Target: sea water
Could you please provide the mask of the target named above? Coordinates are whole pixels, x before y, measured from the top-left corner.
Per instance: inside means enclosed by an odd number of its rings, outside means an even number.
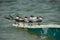
[[[34,28],[36,29],[30,28],[23,29],[19,28],[16,28],[12,26],[13,21],[8,20],[3,17],[8,16],[8,18],[10,14],[11,15],[14,17],[18,16],[16,15],[23,16],[28,16],[29,17],[31,15],[38,16],[42,16],[44,18],[42,23],[40,24],[60,24],[60,0],[0,0],[0,40],[60,40],[60,28],[36,28],[38,29]]]

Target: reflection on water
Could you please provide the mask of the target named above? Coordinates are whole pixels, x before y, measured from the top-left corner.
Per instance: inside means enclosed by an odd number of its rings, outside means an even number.
[[[43,29],[27,29],[27,31],[25,31],[26,29],[23,30],[19,28],[13,28],[11,24],[14,22],[4,19],[3,17],[10,15],[12,15],[14,18],[16,15],[23,16],[28,16],[32,15],[37,16],[43,16],[44,18],[43,22],[40,24],[60,24],[60,14],[59,16],[60,12],[60,0],[0,0],[0,40],[51,40],[55,39],[59,40],[60,38],[59,39],[60,36],[57,35],[60,35],[60,29],[55,28],[57,29],[49,29],[51,28],[47,29],[49,28]]]

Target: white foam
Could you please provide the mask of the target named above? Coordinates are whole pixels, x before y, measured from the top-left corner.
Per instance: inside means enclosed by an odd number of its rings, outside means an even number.
[[[26,24],[24,26],[21,22],[21,24],[17,25],[19,24],[13,24],[14,27],[18,27],[25,28],[60,28],[60,25],[55,24],[51,24],[43,25],[34,25],[30,26]]]

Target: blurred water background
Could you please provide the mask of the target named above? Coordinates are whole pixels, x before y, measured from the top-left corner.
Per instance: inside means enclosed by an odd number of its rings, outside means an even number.
[[[43,22],[40,24],[60,24],[60,0],[0,0],[0,40],[60,40],[60,29],[58,28],[53,29],[55,28],[43,28],[45,29],[41,28],[33,29],[34,28],[27,29],[29,28],[25,29],[17,28],[12,27],[12,25],[11,25],[13,22],[3,18],[6,16],[11,15],[14,17],[17,15],[22,16],[28,16],[29,18],[30,15],[39,16],[43,16],[44,18]]]

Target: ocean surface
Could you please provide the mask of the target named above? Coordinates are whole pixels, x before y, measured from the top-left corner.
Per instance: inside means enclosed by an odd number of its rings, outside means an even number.
[[[59,24],[60,26],[60,0],[0,0],[0,40],[60,40],[60,28],[36,28],[38,29],[34,28],[35,29],[31,28],[22,29],[20,28],[16,28],[12,26],[13,21],[8,20],[3,17],[8,16],[10,15],[14,17],[16,17],[16,15],[23,16],[28,16],[29,17],[31,15],[38,16],[42,16],[44,18],[42,23],[40,24]]]

